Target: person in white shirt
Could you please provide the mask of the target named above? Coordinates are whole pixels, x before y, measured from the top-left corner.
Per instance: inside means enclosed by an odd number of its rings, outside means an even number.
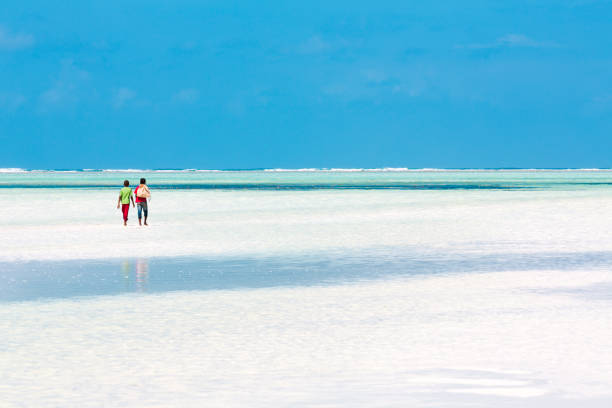
[[[142,225],[142,214],[144,211],[144,225],[148,226],[147,220],[148,216],[148,203],[147,199],[150,199],[151,195],[149,188],[146,184],[146,179],[141,177],[140,181],[140,185],[135,189],[134,193],[136,197],[136,203],[138,211],[138,217],[139,225],[143,226]]]

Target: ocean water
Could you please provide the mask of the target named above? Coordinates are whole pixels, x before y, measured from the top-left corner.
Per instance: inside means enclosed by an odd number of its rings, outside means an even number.
[[[0,177],[0,406],[74,407],[233,406],[349,407],[570,406],[608,407],[612,402],[612,171],[602,170],[481,170],[443,171],[430,169],[198,171],[102,170],[45,171],[4,169]],[[126,228],[116,207],[118,191],[125,178],[135,184],[145,176],[152,191],[149,227],[139,227],[133,208]]]

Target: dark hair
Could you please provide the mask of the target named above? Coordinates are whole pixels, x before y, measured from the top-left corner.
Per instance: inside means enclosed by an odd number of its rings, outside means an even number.
[[[140,184],[146,184],[146,180],[145,178],[141,178],[140,180]]]
[[[129,186],[129,181],[127,180],[125,180],[123,184],[124,184],[125,187]]]

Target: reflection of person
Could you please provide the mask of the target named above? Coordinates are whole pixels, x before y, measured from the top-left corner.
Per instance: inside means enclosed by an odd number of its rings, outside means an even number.
[[[150,199],[151,195],[149,188],[146,184],[146,179],[141,177],[140,181],[140,185],[135,189],[136,201],[138,209],[138,215],[139,225],[142,225],[141,219],[142,217],[142,212],[144,212],[144,225],[148,226],[147,222],[148,212],[148,204],[147,199]]]
[[[124,183],[124,187],[120,191],[117,206],[118,210],[121,204],[124,223],[124,226],[127,226],[128,215],[129,209],[130,199],[134,208],[135,206],[131,188],[129,188],[129,181],[125,179]]]
[[[124,282],[125,283],[124,290],[127,291],[129,290],[130,269],[130,263],[128,260],[124,260],[121,265],[121,271],[123,272]]]
[[[136,290],[140,292],[146,291],[146,287],[148,282],[148,264],[146,260],[142,259],[138,259],[136,263]]]

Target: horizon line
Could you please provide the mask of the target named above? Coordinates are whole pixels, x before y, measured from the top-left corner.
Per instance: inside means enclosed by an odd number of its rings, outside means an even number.
[[[251,168],[202,169],[194,168],[152,168],[148,169],[126,168],[26,168],[13,167],[9,168],[0,168],[0,173],[8,174],[12,173],[33,172],[114,172],[123,173],[146,172],[369,172],[425,172],[448,171],[561,171],[612,171],[612,168],[608,167],[597,168],[565,167],[455,167],[442,168],[428,167],[419,168],[397,167],[355,168],[337,168],[333,167],[307,168],[275,168],[271,167]]]

